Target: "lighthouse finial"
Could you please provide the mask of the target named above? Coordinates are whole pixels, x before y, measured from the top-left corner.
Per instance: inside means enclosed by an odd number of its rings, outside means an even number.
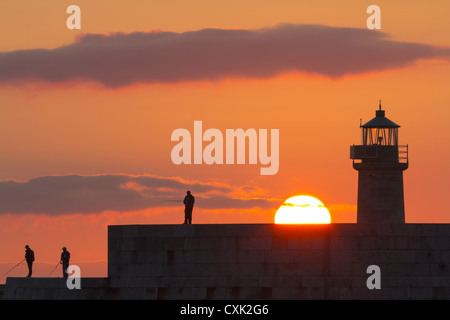
[[[379,101],[379,110],[381,110],[381,98]]]

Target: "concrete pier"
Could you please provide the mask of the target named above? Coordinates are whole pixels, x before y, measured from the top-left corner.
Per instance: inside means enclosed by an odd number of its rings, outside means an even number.
[[[223,299],[450,299],[450,224],[375,224],[285,225],[263,224],[218,224],[214,225],[122,225],[108,227],[108,278],[81,278],[81,290],[70,290],[66,288],[63,279],[38,278],[34,279],[8,278],[3,296],[7,299]],[[370,275],[366,269],[371,265],[379,266],[381,289],[369,289],[366,283]]]

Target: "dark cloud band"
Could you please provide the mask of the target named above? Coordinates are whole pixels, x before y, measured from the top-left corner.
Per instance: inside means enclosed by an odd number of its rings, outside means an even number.
[[[220,79],[227,77],[266,78],[285,72],[297,71],[334,77],[402,67],[409,65],[420,59],[439,58],[450,58],[450,48],[442,48],[425,44],[402,42],[390,40],[385,33],[364,29],[331,27],[319,25],[299,25],[285,24],[270,28],[250,30],[206,29],[181,33],[167,32],[157,32],[101,35],[95,34],[86,35],[80,38],[73,44],[50,50],[36,49],[0,53],[0,82],[7,83],[34,80],[57,82],[78,80],[98,82],[108,87],[118,87],[136,83],[173,82]]]
[[[117,211],[130,211],[161,207],[178,206],[183,208],[183,200],[187,190],[191,190],[197,199],[197,207],[205,209],[220,209],[235,208],[240,209],[257,208],[268,208],[278,205],[266,199],[252,197],[252,194],[262,191],[256,187],[246,186],[237,187],[222,183],[206,183],[197,181],[191,182],[176,178],[168,178],[151,175],[135,175],[117,174],[115,175],[70,175],[38,177],[27,181],[0,181],[0,214],[10,213],[14,214],[29,213],[63,214],[82,213],[96,213],[108,210]]]

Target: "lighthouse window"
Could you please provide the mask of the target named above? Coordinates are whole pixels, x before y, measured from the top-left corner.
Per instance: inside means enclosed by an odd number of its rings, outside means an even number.
[[[397,128],[363,128],[363,145],[398,145],[398,132]]]

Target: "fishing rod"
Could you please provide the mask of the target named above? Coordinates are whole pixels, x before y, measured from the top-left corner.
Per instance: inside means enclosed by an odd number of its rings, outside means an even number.
[[[12,268],[5,273],[0,276],[0,280],[3,276],[5,276],[11,271],[21,264],[22,262],[26,260],[27,259],[24,259],[18,263]]]
[[[51,277],[50,276],[56,269],[60,263],[59,261],[50,273],[49,273],[47,277]]]

